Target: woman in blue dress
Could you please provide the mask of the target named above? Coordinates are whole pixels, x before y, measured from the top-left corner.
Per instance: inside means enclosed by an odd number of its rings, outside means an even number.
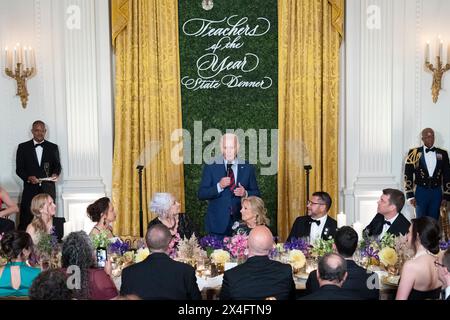
[[[33,243],[30,235],[23,231],[11,231],[4,234],[0,242],[2,254],[7,260],[6,265],[0,267],[0,296],[14,296],[18,297],[23,296],[28,296],[29,289],[34,279],[38,276],[41,271],[40,269],[28,266],[26,262],[32,251]]]

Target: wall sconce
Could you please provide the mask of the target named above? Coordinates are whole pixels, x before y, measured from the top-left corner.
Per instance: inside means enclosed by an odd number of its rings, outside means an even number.
[[[212,9],[214,5],[213,0],[202,0],[202,7],[203,9],[208,11]]]
[[[36,75],[37,69],[36,71],[35,51],[30,47],[23,47],[18,43],[11,51],[6,47],[4,51],[4,60],[5,66],[4,71],[5,75],[17,81],[17,91],[16,95],[20,97],[22,103],[22,107],[26,109],[29,94],[27,88],[26,81]]]
[[[447,58],[447,63],[444,67],[441,60],[442,56],[443,58],[442,52],[443,54],[443,42],[440,36],[438,38],[437,47],[438,51],[436,57],[436,67],[430,63],[430,45],[429,40],[426,45],[425,62],[425,67],[433,73],[432,90],[432,98],[434,103],[436,103],[438,99],[439,93],[441,89],[441,83],[443,75],[446,71],[450,70],[450,64],[448,63],[450,58],[450,46],[448,46],[447,53],[448,51]]]

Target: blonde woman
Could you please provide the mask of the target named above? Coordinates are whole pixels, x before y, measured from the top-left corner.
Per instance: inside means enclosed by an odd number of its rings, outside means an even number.
[[[63,236],[64,231],[63,227],[65,220],[64,218],[59,218],[55,217],[56,211],[56,206],[52,197],[47,194],[44,193],[36,195],[32,200],[31,205],[31,211],[33,215],[33,219],[31,223],[27,226],[26,232],[29,233],[32,238],[34,245],[39,241],[39,234],[42,233],[53,234],[57,236],[58,242],[60,242]]]
[[[255,227],[261,225],[269,226],[270,222],[269,218],[267,216],[267,210],[262,199],[256,196],[250,196],[241,200],[241,222],[235,222],[232,228],[233,235],[242,234],[249,235],[250,231]]]

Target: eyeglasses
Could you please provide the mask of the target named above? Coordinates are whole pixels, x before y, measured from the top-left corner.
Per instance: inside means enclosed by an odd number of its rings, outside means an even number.
[[[437,261],[434,261],[435,266],[438,267],[438,266],[442,267],[446,267],[446,266],[442,264]]]
[[[320,205],[326,205],[323,203],[319,203],[308,200],[307,203],[307,205],[313,205],[311,204]]]

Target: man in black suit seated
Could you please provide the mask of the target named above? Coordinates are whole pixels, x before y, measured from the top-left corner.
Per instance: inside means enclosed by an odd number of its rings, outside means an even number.
[[[32,128],[33,139],[23,143],[19,144],[16,156],[16,174],[21,178],[24,183],[23,193],[20,205],[20,222],[18,228],[20,230],[25,230],[33,218],[30,209],[30,205],[33,198],[37,195],[42,193],[46,193],[50,195],[56,203],[56,192],[55,183],[58,179],[61,172],[61,167],[58,146],[44,139],[46,134],[46,126],[44,122],[38,120],[33,123]],[[39,180],[46,177],[46,181]]]
[[[273,246],[273,236],[270,230],[264,226],[258,226],[253,228],[249,235],[248,242],[249,257],[246,262],[231,269],[226,271],[224,275],[220,297],[221,300],[243,300],[256,299],[261,300],[269,298],[273,298],[280,300],[293,299],[295,296],[295,285],[292,274],[292,266],[275,261],[269,259],[268,255]]]
[[[442,289],[443,287],[443,295],[442,299],[445,300],[450,300],[450,248],[448,248],[442,256],[435,263],[436,267],[438,268],[438,272],[439,278],[443,284]]]
[[[369,225],[363,231],[370,237],[378,237],[380,240],[387,232],[395,236],[404,235],[408,233],[410,225],[410,223],[401,212],[401,210],[405,203],[405,197],[402,191],[395,189],[384,189],[383,193],[378,201],[378,205],[377,210],[378,212]]]
[[[347,270],[348,276],[342,287],[344,290],[353,295],[358,296],[362,299],[367,300],[379,300],[379,290],[374,287],[378,282],[376,273],[369,272],[365,269],[359,266],[353,261],[352,257],[358,245],[358,236],[355,230],[348,226],[345,226],[337,230],[334,240],[335,240],[334,249],[346,260],[347,266]],[[315,270],[309,274],[306,284],[306,290],[307,294],[313,293],[319,289],[319,283],[317,279],[317,271]]]
[[[150,227],[146,234],[146,242],[151,254],[143,261],[125,268],[122,273],[122,281],[120,293],[122,296],[127,295],[134,294],[145,300],[201,300],[201,295],[196,280],[195,272],[194,268],[186,264],[172,260],[167,254],[172,236],[168,228],[162,224],[157,224]]]
[[[337,228],[337,224],[336,220],[330,217],[328,213],[332,203],[332,200],[329,194],[325,192],[316,192],[312,194],[312,199],[308,201],[307,207],[308,215],[299,217],[295,220],[287,239],[287,243],[295,238],[309,237],[310,244],[314,244],[315,240],[319,238],[326,240],[334,237]]]
[[[338,254],[332,253],[327,253],[319,261],[317,273],[317,278],[320,288],[313,293],[302,298],[299,300],[359,300],[358,297],[351,294],[342,287],[348,275],[347,272],[347,264],[345,259]]]

